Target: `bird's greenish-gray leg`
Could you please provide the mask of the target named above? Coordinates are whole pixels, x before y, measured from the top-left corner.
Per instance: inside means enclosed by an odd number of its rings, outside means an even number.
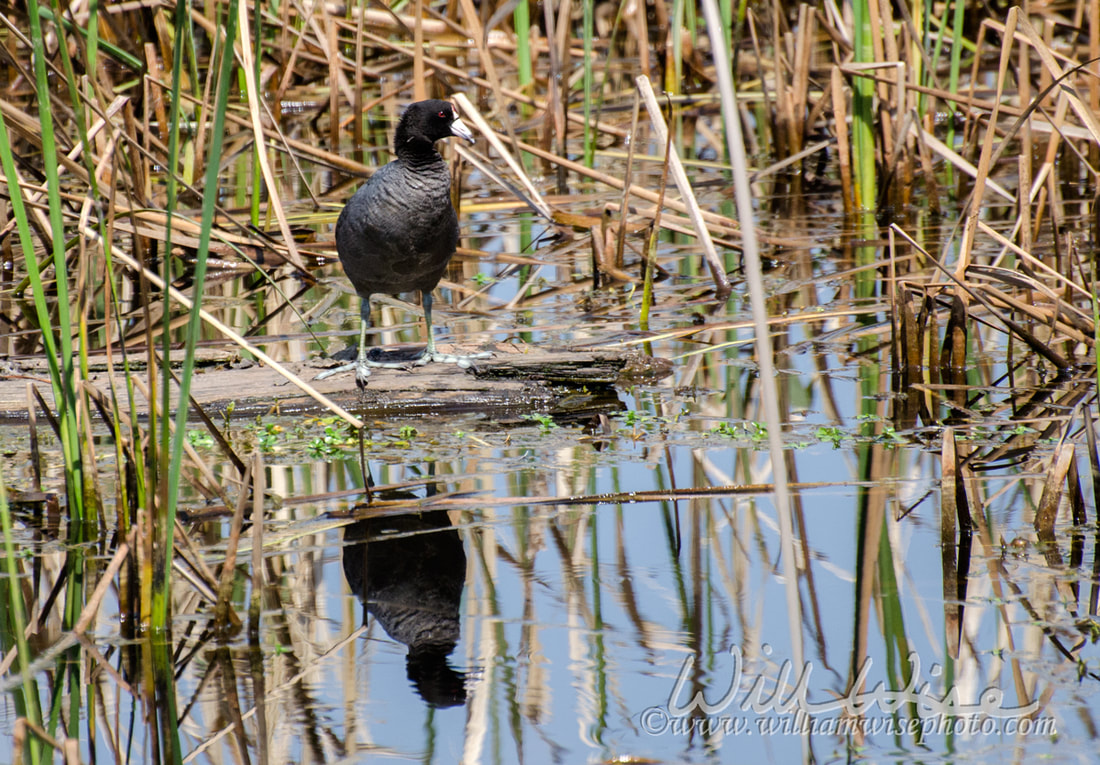
[[[427,336],[427,345],[424,352],[414,363],[419,366],[432,362],[441,363],[452,363],[462,368],[469,368],[474,360],[492,357],[490,352],[483,352],[467,355],[446,354],[437,352],[435,345],[432,323],[432,311],[433,299],[429,291],[422,291],[422,304],[425,316]]]

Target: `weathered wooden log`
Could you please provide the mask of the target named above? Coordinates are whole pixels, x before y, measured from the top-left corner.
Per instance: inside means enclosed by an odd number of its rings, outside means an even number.
[[[378,417],[469,412],[566,412],[574,415],[619,409],[613,385],[656,381],[671,372],[671,363],[633,351],[611,349],[551,350],[503,345],[468,371],[449,364],[432,364],[408,369],[379,369],[372,372],[366,391],[358,391],[351,373],[319,381],[314,379],[324,363],[288,363],[287,367],[333,401],[360,416]],[[314,401],[270,369],[222,350],[204,349],[191,384],[191,396],[211,414],[225,413],[231,405],[234,418],[279,413],[313,414],[323,411]],[[0,420],[24,420],[27,415],[26,382],[35,382],[49,401],[49,382],[44,359],[37,357],[11,362],[0,370]],[[107,394],[112,373],[117,391],[126,389],[117,354],[113,372],[109,372],[105,357],[91,357],[89,383]],[[148,417],[149,405],[139,394],[135,412],[126,412],[127,416]],[[139,380],[144,371],[134,371]]]

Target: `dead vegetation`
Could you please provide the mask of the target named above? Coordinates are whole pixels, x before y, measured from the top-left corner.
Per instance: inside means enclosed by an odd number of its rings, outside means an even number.
[[[837,193],[847,217],[838,273],[816,274],[801,232],[772,223],[759,237],[801,287],[768,300],[776,355],[788,350],[782,333],[794,323],[859,357],[888,347],[893,426],[899,433],[933,427],[941,454],[947,642],[958,651],[972,532],[992,559],[998,545],[984,520],[975,476],[1016,465],[1045,475],[1034,521],[1050,568],[1060,568],[1058,513],[1081,529],[1100,502],[1096,443],[1096,182],[1100,151],[1100,81],[1086,70],[1100,55],[1096,3],[1071,3],[1059,14],[1011,9],[1003,20],[919,4],[857,3],[850,19],[834,4],[724,6],[724,28],[708,31],[701,10],[678,3],[500,5],[454,0],[400,6],[217,2],[174,8],[157,3],[76,4],[0,11],[0,110],[8,160],[0,193],[0,240],[6,265],[0,297],[0,351],[18,377],[21,357],[47,359],[54,397],[31,384],[26,404],[32,441],[47,426],[65,443],[66,488],[39,483],[24,498],[54,520],[63,506],[71,544],[98,540],[113,558],[86,581],[116,586],[127,624],[149,630],[166,626],[169,572],[186,568],[194,593],[215,616],[210,634],[229,634],[244,623],[230,603],[235,548],[251,511],[254,555],[259,555],[265,492],[261,457],[236,450],[201,400],[174,412],[170,400],[189,400],[190,367],[165,361],[204,342],[282,369],[265,329],[276,315],[297,315],[309,342],[297,298],[315,283],[317,261],[332,257],[331,225],[352,184],[385,161],[391,126],[404,103],[432,96],[453,98],[480,131],[479,145],[454,157],[462,214],[519,205],[557,238],[524,251],[492,254],[469,247],[463,255],[518,280],[516,297],[496,303],[465,278],[450,281],[455,315],[501,316],[558,295],[634,285],[647,290],[633,329],[644,348],[673,339],[698,347],[681,365],[676,385],[706,387],[745,323],[725,317],[725,299],[743,277],[740,253],[743,231],[724,188],[715,193],[686,175],[729,185],[723,104],[741,117],[750,156],[767,158],[750,176],[759,199],[785,199],[781,217],[813,216],[815,195]],[[207,568],[174,511],[183,485],[233,512],[229,549],[218,571]],[[15,630],[32,634],[87,562],[74,552],[53,581],[36,581],[32,620]],[[179,433],[189,415],[216,439],[234,474],[216,476]],[[202,301],[216,274],[264,309],[228,318]],[[1096,579],[1087,596],[1062,586],[1058,593],[1083,635],[1095,629]],[[78,641],[100,602],[89,587],[65,610],[64,630]],[[720,92],[713,33],[731,43],[737,101]],[[361,418],[289,370],[284,377],[348,423],[361,428]],[[888,499],[871,491],[864,551],[873,561]],[[859,666],[873,603],[865,580],[852,667]],[[696,307],[697,323],[649,328],[649,312],[669,314]],[[540,268],[580,262],[572,283],[540,284]],[[998,433],[987,445],[959,446],[955,434],[976,425]],[[844,283],[825,317],[813,288],[839,276]],[[104,356],[117,384],[106,388],[87,372],[90,355]],[[475,172],[493,183],[496,196],[473,198],[460,182]],[[929,242],[917,221],[946,214],[949,231]],[[876,445],[866,480],[888,476],[892,460]],[[1061,654],[1078,661],[1083,643],[1050,633]],[[657,246],[675,236],[697,244],[668,257]],[[653,279],[684,276],[691,286],[653,292]],[[1004,374],[992,375],[988,347],[1005,348]],[[1067,565],[1081,565],[1083,536],[1074,535]],[[431,508],[461,510],[466,500],[443,495]],[[101,449],[110,449],[116,475],[100,475]],[[1020,589],[1003,567],[992,572],[999,586]],[[576,499],[581,502],[637,501],[633,494]],[[700,486],[668,491],[672,500],[698,496]],[[595,157],[614,156],[623,172],[609,172]],[[706,488],[708,496],[742,493],[733,485]],[[36,741],[53,741],[28,711]],[[105,425],[110,438],[97,443],[88,435]],[[7,645],[9,667],[25,649]]]

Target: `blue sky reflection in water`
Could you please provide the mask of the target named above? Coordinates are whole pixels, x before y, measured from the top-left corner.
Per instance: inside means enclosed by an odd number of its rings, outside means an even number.
[[[1031,694],[1052,693],[1030,735],[940,735],[944,725],[964,725],[928,709],[902,704],[895,715],[868,701],[865,740],[833,734],[843,710],[816,715],[821,732],[804,738],[791,730],[802,717],[739,708],[769,698],[791,655],[784,586],[779,576],[777,523],[767,495],[599,505],[498,505],[501,497],[564,496],[721,484],[741,450],[766,474],[766,457],[750,443],[688,430],[630,438],[621,433],[604,452],[528,426],[507,431],[470,419],[447,426],[468,434],[460,440],[428,427],[417,436],[436,445],[439,490],[484,491],[483,507],[474,495],[450,515],[454,527],[398,529],[394,537],[459,536],[465,557],[457,616],[460,638],[437,670],[464,681],[464,703],[453,703],[410,678],[410,648],[391,637],[373,615],[360,635],[363,609],[344,577],[345,531],[332,530],[291,542],[278,555],[287,567],[279,584],[292,608],[265,618],[287,623],[290,646],[265,646],[269,712],[285,703],[277,738],[296,758],[356,761],[367,755],[395,761],[466,762],[655,761],[795,761],[810,751],[816,760],[986,761],[996,752],[1013,751],[1071,760],[1082,759],[1089,726],[1081,721],[1096,702],[1090,682],[1078,684],[1074,668],[1057,658],[1017,604],[991,590],[980,544],[975,542],[961,661],[950,661],[944,650],[944,584],[936,500],[926,498],[908,517],[886,524],[909,650],[920,662],[918,677],[904,679],[895,646],[885,646],[879,617],[871,615],[868,639],[867,691],[882,683],[889,699],[929,699],[956,687],[958,704],[978,704],[988,687],[1004,690],[1003,708],[1019,706],[1008,660],[1017,656]],[[857,497],[852,472],[851,454],[819,442],[793,450],[801,481],[830,484],[801,492],[814,586],[802,585],[808,702],[820,706],[846,696],[853,642]],[[712,705],[729,692],[736,665],[731,645],[745,656],[741,682],[732,704],[694,722],[669,717],[667,707],[686,659],[694,661],[676,703],[682,708],[700,691]],[[897,451],[899,478],[887,488],[903,507],[929,492],[930,455]],[[1006,539],[1026,530],[1017,500],[1007,499],[989,506]],[[380,484],[426,476],[425,466],[403,467],[392,453],[374,467]],[[272,680],[290,675],[288,653],[308,672],[294,700]],[[1011,554],[1004,564],[1018,577],[1034,575],[1033,550]],[[313,492],[344,485],[355,466],[330,462],[329,486],[312,485]],[[304,485],[319,478],[316,465],[281,468],[292,484]],[[1015,651],[998,632],[996,613],[1003,599],[1013,625]],[[1005,731],[1017,722],[1012,716],[983,724]],[[389,544],[384,518],[375,540]],[[895,730],[929,732],[921,741]],[[797,683],[800,668],[791,667],[786,679]],[[470,442],[471,432],[491,448]],[[376,598],[399,597],[392,588]]]
[[[288,502],[266,504],[264,608],[260,632],[265,730],[255,714],[259,675],[243,634],[229,646],[232,676],[210,641],[195,642],[208,615],[186,581],[177,582],[178,685],[185,753],[218,760],[236,751],[225,686],[236,687],[252,757],[262,745],[285,761],[528,763],[636,761],[681,762],[986,761],[999,757],[1090,762],[1098,685],[1057,652],[1050,635],[1071,648],[1088,639],[1089,618],[1080,616],[1095,588],[1092,526],[1083,536],[1088,552],[1079,563],[1055,565],[1033,541],[1032,514],[1045,477],[1012,464],[975,477],[967,490],[982,499],[990,536],[973,535],[958,659],[947,652],[945,623],[958,616],[959,583],[946,581],[941,530],[939,426],[894,430],[889,374],[875,354],[855,360],[842,344],[812,350],[805,341],[836,331],[835,322],[813,331],[792,327],[780,365],[790,426],[786,438],[804,531],[796,528],[802,641],[807,665],[806,702],[822,706],[848,695],[857,643],[870,659],[865,686],[896,700],[908,685],[939,697],[956,688],[959,704],[977,704],[987,688],[1003,691],[1003,707],[1043,702],[1030,734],[1014,734],[1015,718],[985,720],[999,733],[941,733],[943,724],[961,724],[926,707],[867,708],[867,736],[836,734],[840,710],[816,715],[818,732],[805,737],[790,729],[802,718],[740,707],[762,693],[767,698],[793,655],[776,515],[766,489],[627,503],[569,504],[568,497],[767,484],[770,478],[751,365],[738,349],[708,353],[703,369],[689,372],[693,357],[678,358],[675,375],[654,386],[618,391],[623,407],[594,432],[577,424],[461,416],[371,420],[367,457],[379,485],[432,479],[453,526],[400,527],[410,516],[386,517],[409,539],[457,535],[462,554],[453,624],[430,635],[415,655],[372,614],[363,629],[363,607],[345,577],[346,524],[332,519],[352,507],[348,500],[290,502],[361,486],[354,444],[319,455],[310,440],[327,425],[288,418],[231,424],[232,437],[244,449],[277,422],[285,431],[264,456],[268,490]],[[608,338],[624,328],[614,313],[632,311],[627,288],[598,297],[611,313],[574,331],[579,309],[569,295],[540,306],[533,326],[563,325],[547,335]],[[682,707],[700,692],[713,705],[729,691],[735,668],[731,646],[745,658],[735,702],[699,720],[669,717],[668,703],[687,660],[693,661],[676,704]],[[1010,410],[993,406],[984,418],[958,428],[960,448],[985,448],[1006,438]],[[875,505],[883,509],[880,540],[861,564],[861,521]],[[871,566],[866,627],[857,622],[859,566]],[[374,594],[375,603],[400,610],[404,583],[399,577]],[[103,608],[100,638],[108,648],[118,640],[110,603]],[[216,563],[227,521],[214,520],[206,554]],[[654,352],[670,359],[698,348],[693,343],[663,341]],[[691,310],[658,311],[663,328],[684,327]],[[1064,514],[1058,528],[1063,562],[1071,539]],[[1096,671],[1094,650],[1086,641],[1080,651],[1086,671]],[[914,651],[921,674],[907,678],[902,658]],[[247,612],[247,585],[242,577],[239,611]],[[229,471],[208,448],[215,473]],[[831,300],[831,280],[813,287]],[[449,323],[459,333],[479,318]],[[658,300],[684,288],[664,284]],[[420,599],[438,609],[444,595]],[[989,342],[991,368],[1002,363]],[[6,733],[15,713],[4,710]]]

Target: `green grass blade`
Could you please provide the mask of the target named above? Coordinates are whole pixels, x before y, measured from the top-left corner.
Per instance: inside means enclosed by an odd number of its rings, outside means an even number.
[[[583,72],[583,84],[584,96],[583,109],[585,118],[584,123],[584,162],[587,167],[592,167],[595,153],[596,131],[592,118],[593,84],[594,86],[593,65],[594,17],[594,0],[583,0],[583,47],[584,51]]]
[[[516,35],[516,49],[518,72],[519,90],[526,95],[533,95],[533,88],[534,82],[530,41],[530,15],[527,0],[522,0],[516,6],[513,12],[513,22]],[[526,116],[533,112],[528,104],[521,104],[521,112]]]
[[[31,662],[30,650],[25,635],[26,617],[13,537],[13,528],[7,500],[6,485],[0,475],[0,530],[3,536],[4,556],[4,573],[7,578],[7,586],[0,598],[0,616],[4,617],[1,629],[8,631],[17,650],[16,659],[22,681],[21,694],[16,694],[17,713],[27,716],[28,720],[38,726],[42,726],[42,712],[37,688],[29,669]],[[35,764],[42,761],[42,745],[37,736],[31,736],[29,749],[30,761]]]
[[[75,373],[72,338],[69,330],[73,325],[71,317],[61,192],[58,168],[57,148],[51,109],[51,89],[46,65],[47,54],[39,13],[38,3],[28,8],[41,132],[41,141],[56,284],[58,330],[56,340],[52,337],[54,330],[49,321],[42,281],[33,257],[27,258],[28,273],[35,271],[31,276],[37,312],[47,351],[51,356],[50,367],[64,456],[70,517],[76,522],[70,525],[70,534],[82,533],[84,514],[84,490],[83,463],[76,419]],[[26,254],[32,240],[28,238],[23,246]],[[6,174],[9,179],[18,178],[13,174]],[[6,154],[11,155],[9,144]]]
[[[100,45],[107,54],[135,72],[142,72],[146,66],[142,60],[123,49],[106,41],[98,40],[98,0],[91,0],[88,9],[89,17],[87,29],[75,24],[62,13],[61,20],[61,26],[68,31],[76,31],[88,39],[89,51],[97,51]],[[39,8],[40,17],[52,22],[57,18],[52,10],[45,8]]]
[[[871,77],[856,76],[853,81],[852,161],[854,166],[856,206],[864,210],[873,210],[876,202],[874,123],[874,81]],[[869,10],[866,4],[874,0],[858,0],[853,4],[854,58],[855,62],[869,62],[873,60],[872,33]]]
[[[195,349],[201,333],[200,312],[216,205],[227,108],[234,63],[233,49],[238,27],[238,1],[233,0],[229,5],[224,31],[225,38],[219,43],[220,61],[212,127],[208,148],[202,210],[201,234],[193,277],[193,304],[185,331],[185,353],[179,388],[179,402],[171,444],[168,470],[166,476],[167,497],[159,531],[162,535],[164,560],[158,560],[154,572],[153,608],[154,629],[167,630],[169,614],[167,572],[170,568],[174,538],[174,526],[187,425],[190,384],[195,365]]]
[[[963,27],[965,20],[965,3],[961,0],[954,0],[954,14],[951,27],[951,48],[948,90],[953,94],[958,92],[959,81],[963,43]],[[953,147],[955,142],[955,120],[950,117],[947,121],[947,134],[946,141],[947,145]],[[947,175],[947,188],[952,186],[955,168],[949,162],[946,169]],[[956,102],[947,102],[948,110],[953,114],[958,107]]]
[[[157,498],[153,529],[158,540],[156,558],[152,561],[151,580],[143,583],[143,591],[147,592],[150,602],[146,604],[151,622],[150,627],[155,631],[167,630],[169,621],[168,574],[171,565],[174,530],[175,492],[172,487],[171,472],[172,434],[170,424],[170,398],[171,376],[169,369],[162,368],[160,387],[161,409],[159,414],[150,406],[150,432],[154,434],[158,448],[153,456],[158,469],[151,475],[157,483],[152,492]],[[183,45],[175,45],[173,57],[171,97],[168,132],[168,158],[165,242],[164,251],[169,254],[172,249],[173,222],[178,201],[178,171],[180,152],[181,85],[183,77]],[[186,2],[178,0],[174,20],[174,34],[177,41],[186,38],[188,8]],[[165,330],[161,336],[161,351],[163,362],[167,366],[171,348],[171,334]],[[172,284],[172,258],[165,256],[162,260],[162,278],[165,284]],[[172,307],[168,289],[162,293],[163,317],[171,317]],[[180,396],[181,407],[186,411],[186,396]],[[150,352],[150,369],[154,369]]]

